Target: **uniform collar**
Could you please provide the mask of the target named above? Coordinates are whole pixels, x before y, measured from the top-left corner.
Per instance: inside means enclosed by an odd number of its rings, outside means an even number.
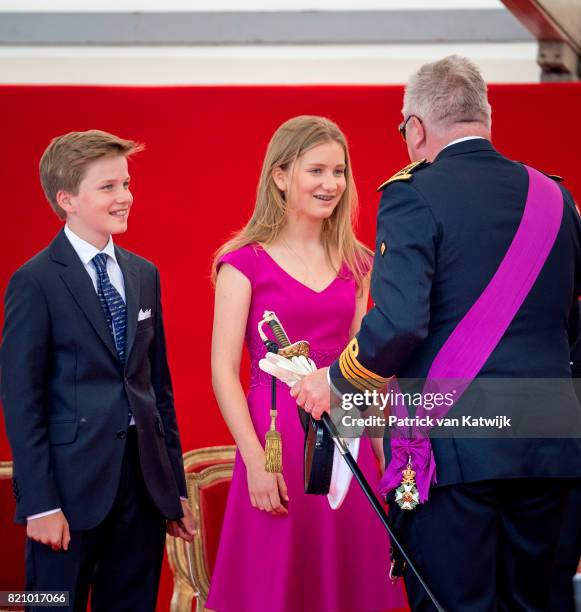
[[[100,252],[96,247],[78,236],[65,224],[64,233],[84,265],[87,265],[97,254],[102,253],[107,255],[117,262],[113,241],[111,235],[106,246]]]
[[[479,139],[479,138],[484,139],[484,137],[478,136],[468,136],[460,138],[454,140],[450,142],[442,148],[446,148],[455,144],[466,141],[470,140]]]
[[[448,144],[438,153],[433,163],[443,158],[467,153],[471,153],[481,151],[496,151],[489,140],[479,137],[469,137],[465,138],[459,139]]]

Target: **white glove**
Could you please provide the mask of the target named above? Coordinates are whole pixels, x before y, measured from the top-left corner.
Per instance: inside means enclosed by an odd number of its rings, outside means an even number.
[[[291,387],[302,379],[306,375],[318,369],[313,361],[303,356],[295,357],[288,359],[277,354],[268,352],[265,357],[259,361],[259,365],[260,369],[276,378]]]

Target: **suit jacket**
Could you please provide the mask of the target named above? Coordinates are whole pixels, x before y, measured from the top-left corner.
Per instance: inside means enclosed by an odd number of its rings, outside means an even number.
[[[161,309],[159,273],[153,264],[122,248],[114,247],[124,278],[127,309],[127,344],[125,365],[119,361],[112,337],[91,278],[62,230],[49,246],[23,265],[11,278],[5,295],[5,320],[0,358],[1,372],[0,384],[8,435],[12,447],[14,463],[14,492],[17,503],[16,520],[23,523],[28,516],[61,506],[72,530],[89,529],[102,522],[112,506],[118,487],[128,425],[128,410],[132,412],[136,423],[141,466],[147,489],[162,515],[168,519],[176,519],[182,516],[180,496],[187,496],[181,450],[174,409],[172,388],[167,361]],[[139,310],[151,310],[151,317],[138,321]]]
[[[364,319],[348,362],[378,380],[397,374],[399,379],[420,379],[426,376],[440,348],[492,279],[512,240],[521,221],[528,190],[528,177],[525,167],[500,155],[486,139],[471,139],[444,148],[432,163],[416,170],[409,181],[392,181],[384,190],[378,214],[376,250],[371,289],[375,305]],[[499,414],[507,411],[529,419],[544,418],[554,409],[555,399],[545,383],[521,385],[513,394],[495,393],[490,379],[570,379],[569,352],[569,333],[578,319],[576,298],[581,291],[581,223],[570,193],[563,188],[564,212],[556,242],[535,284],[495,350],[488,359],[470,390],[456,404],[449,416]],[[453,435],[452,439],[432,439],[439,484],[525,476],[581,476],[581,444],[580,440],[537,437],[533,439],[478,438]],[[570,381],[559,386],[559,414],[580,421],[579,407]],[[340,389],[353,391],[338,362],[331,366],[331,378]]]

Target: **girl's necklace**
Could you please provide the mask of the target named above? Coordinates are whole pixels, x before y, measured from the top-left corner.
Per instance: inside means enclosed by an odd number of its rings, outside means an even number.
[[[290,246],[285,239],[281,237],[283,244],[288,251],[295,257],[300,261],[306,272],[305,278],[301,282],[307,285],[311,277],[309,265],[305,261],[303,257],[302,257],[293,249]]]

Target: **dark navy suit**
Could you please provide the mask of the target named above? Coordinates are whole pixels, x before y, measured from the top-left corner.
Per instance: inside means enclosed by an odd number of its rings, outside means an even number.
[[[163,551],[164,520],[182,517],[180,497],[187,495],[167,361],[161,311],[159,273],[150,262],[116,246],[115,255],[123,273],[127,307],[127,361],[121,363],[91,278],[62,230],[48,247],[22,266],[12,277],[7,290],[1,361],[1,390],[9,440],[13,449],[16,520],[25,523],[26,517],[61,507],[69,524],[72,534],[70,552],[53,553],[47,546],[29,542],[28,587],[87,591],[93,561],[106,540],[120,547],[108,555],[116,576],[131,575],[132,563],[120,552],[131,545],[135,572],[144,575],[140,565],[152,546],[160,564]],[[153,609],[159,567],[149,568],[151,588],[138,605],[142,610]],[[114,610],[129,606],[113,598],[101,602],[101,609]],[[76,576],[71,584],[64,575],[74,561]],[[129,427],[128,411],[134,416],[136,427]],[[82,608],[83,593],[74,604]],[[49,569],[45,572],[39,567],[45,562]],[[126,522],[121,530],[113,524]]]
[[[486,139],[471,139],[444,148],[431,164],[417,169],[409,180],[393,181],[384,190],[378,215],[376,252],[371,287],[374,306],[364,319],[356,341],[358,353],[352,366],[374,374],[378,379],[396,375],[400,379],[425,377],[440,348],[488,284],[506,253],[520,223],[528,190],[528,176],[525,167],[500,155]],[[545,608],[549,589],[543,571],[549,572],[567,479],[581,478],[581,441],[577,439],[541,438],[512,440],[457,437],[432,440],[437,466],[437,485],[427,503],[410,513],[407,539],[434,590],[448,611],[540,610]],[[563,188],[564,212],[556,242],[534,286],[500,342],[480,371],[480,379],[570,379],[569,332],[577,320],[576,298],[581,291],[581,224],[570,194]],[[493,397],[487,390],[467,393],[453,409],[454,414],[486,415],[492,405],[534,415],[551,410],[552,401],[541,384],[514,398]],[[572,385],[564,383],[558,409],[568,418],[579,419],[579,407]],[[341,391],[355,391],[339,361],[331,366],[331,380]],[[432,609],[411,576],[407,580],[410,600],[416,610]],[[385,451],[389,460],[389,440]]]
[[[559,537],[551,591],[550,612],[575,612],[575,608],[572,578],[576,572],[581,558],[581,481],[577,481],[568,493],[563,520]],[[577,328],[572,335],[571,368],[575,383],[575,388],[579,399],[581,400],[581,319]]]

